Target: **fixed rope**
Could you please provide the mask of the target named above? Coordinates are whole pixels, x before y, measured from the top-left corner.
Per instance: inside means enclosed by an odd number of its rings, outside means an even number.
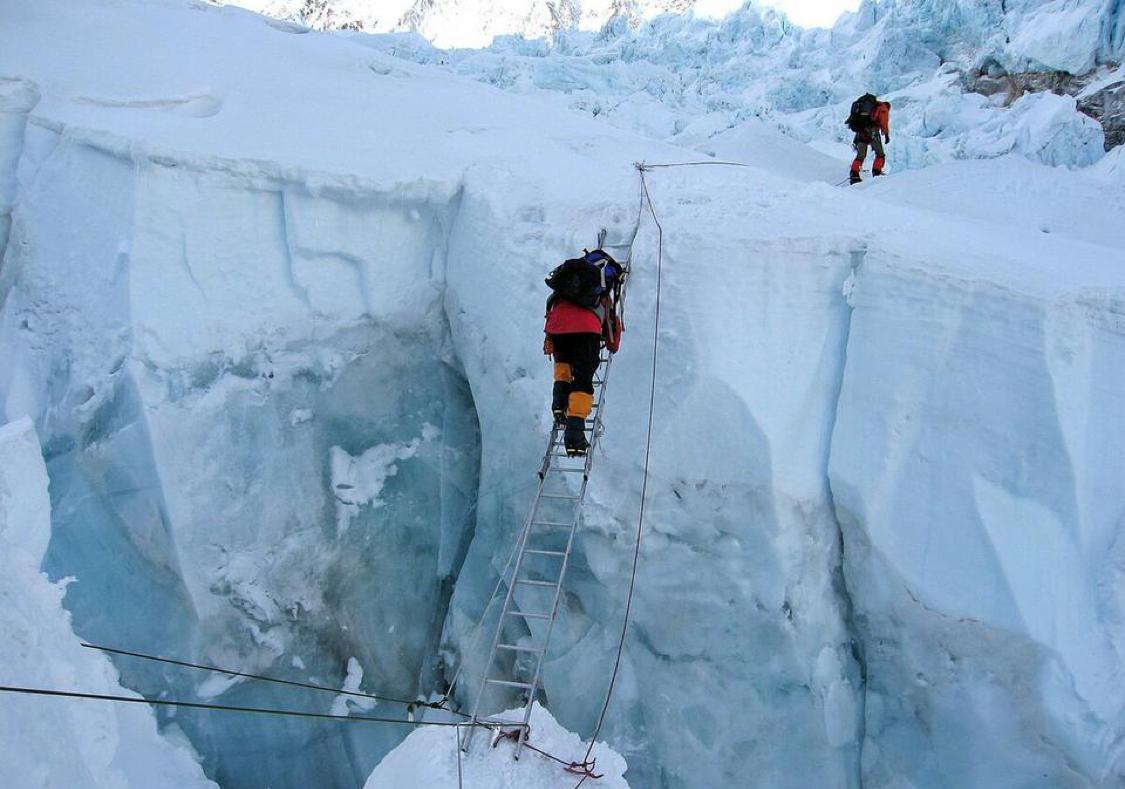
[[[623,621],[610,680],[601,709],[583,761],[590,762],[592,752],[605,720],[619,673],[632,610],[641,545],[650,469],[652,435],[654,426],[655,395],[658,367],[658,357],[662,280],[663,244],[663,227],[655,211],[645,174],[650,168],[678,165],[652,165],[638,163],[636,167],[640,177],[643,199],[657,229],[657,261],[650,387],[640,505],[637,523],[633,556]],[[590,776],[584,775],[578,783],[579,788]],[[693,162],[679,166],[694,166]]]
[[[540,749],[526,741],[523,746],[562,766],[566,772],[583,776],[583,780],[587,778],[600,779],[605,775],[595,773],[596,760],[588,760],[581,762],[573,761],[569,762]],[[502,732],[497,739],[508,739],[517,742],[520,735],[518,729],[507,732]]]
[[[664,163],[647,163],[641,162],[636,165],[637,169],[643,173],[648,170],[670,168],[696,166],[721,166],[750,167],[751,165],[744,163],[720,160],[701,160],[699,161]]]
[[[368,716],[345,716],[322,713],[292,710],[237,706],[175,700],[125,696],[39,688],[0,685],[0,692],[38,696],[93,700],[218,711],[270,715],[282,717],[295,717],[357,723],[379,723],[418,726],[457,727],[472,724],[453,722],[427,721]]]
[[[662,283],[663,247],[663,227],[656,212],[645,173],[655,169],[711,165],[747,167],[744,163],[711,160],[691,162],[652,164],[641,162],[635,164],[640,178],[642,194],[642,205],[647,207],[657,231],[657,261],[654,306],[650,387],[640,504],[637,521],[631,570],[624,615],[613,667],[605,697],[596,725],[589,741],[583,763],[592,764],[591,755],[604,724],[619,673],[632,611],[642,538],[650,470],[652,436],[654,427],[655,393],[658,370],[658,360]],[[583,775],[574,788],[579,789],[593,775]]]
[[[189,668],[225,674],[225,675],[324,692],[404,705],[410,707],[425,707],[435,709],[444,709],[439,702],[428,702],[402,699],[389,696],[333,688],[316,684],[285,679],[247,672],[233,670],[211,665],[201,664],[84,642],[80,646],[109,653]]]

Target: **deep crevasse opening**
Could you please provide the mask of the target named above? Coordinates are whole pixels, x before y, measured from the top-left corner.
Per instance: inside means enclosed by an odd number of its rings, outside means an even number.
[[[535,194],[502,170],[479,168],[437,202],[320,183],[315,188],[271,175],[163,158],[138,160],[36,126],[24,166],[36,170],[21,204],[5,309],[5,341],[19,353],[6,385],[6,408],[36,411],[51,471],[55,527],[46,569],[78,577],[67,599],[83,636],[137,649],[338,683],[351,656],[365,668],[365,688],[407,696],[437,687],[437,640],[453,573],[469,548],[445,634],[446,657],[458,655],[525,511],[544,435],[550,371],[539,356],[536,318],[543,261],[534,249],[578,249],[599,226],[625,233],[635,219],[634,207],[604,203],[581,211]],[[829,424],[820,418],[799,424],[769,404],[794,395],[827,401],[839,334],[840,281],[848,269],[846,243],[765,242],[738,257],[750,265],[736,291],[753,291],[780,331],[806,308],[822,316],[796,339],[809,368],[743,402],[747,372],[762,380],[784,359],[750,327],[721,355],[686,329],[688,314],[711,315],[692,331],[729,331],[725,313],[701,308],[731,294],[729,281],[687,296],[662,343],[677,362],[658,393],[660,411],[687,410],[658,431],[657,494],[647,563],[657,570],[642,585],[630,659],[606,734],[636,754],[638,781],[689,787],[700,773],[671,765],[710,756],[703,781],[732,781],[750,757],[782,776],[797,751],[821,750],[816,780],[844,787],[852,743],[854,674],[831,597],[832,526],[821,471]],[[581,732],[592,727],[614,641],[639,479],[637,418],[647,367],[645,320],[651,306],[652,234],[643,232],[636,249],[632,333],[610,396],[611,421],[544,690],[564,724]],[[224,786],[319,779],[346,786],[362,777],[399,734],[321,734],[303,725],[226,723],[181,712],[170,722],[187,733]],[[231,703],[309,704],[285,694],[121,662],[124,680],[141,691],[198,694]],[[719,411],[733,428],[717,463],[696,451],[682,454],[703,415]],[[673,261],[720,259],[735,252],[687,233],[667,251]],[[803,731],[789,756],[764,740],[747,756],[747,744],[784,725]],[[91,202],[101,213],[58,229],[58,215],[80,217]],[[748,372],[721,361],[744,351],[756,361]],[[476,410],[482,430],[480,483],[475,472]],[[772,459],[768,432],[790,448]],[[686,603],[672,619],[663,617],[669,598]],[[687,579],[710,574],[707,584],[690,590]],[[779,261],[808,273],[791,279]],[[664,688],[654,696],[640,675]]]
[[[74,576],[66,598],[77,632],[96,643],[339,686],[351,657],[359,661],[369,690],[409,698],[441,688],[437,649],[446,606],[475,522],[479,436],[473,402],[450,346],[442,302],[446,230],[459,195],[418,196],[369,188],[304,182],[265,173],[229,173],[182,160],[137,159],[33,126],[17,220],[5,266],[4,339],[15,363],[5,371],[5,409],[36,416],[51,479],[53,531],[43,568],[53,577]],[[182,710],[162,718],[190,736],[210,774],[226,786],[358,784],[403,731],[365,727],[320,730],[299,720],[226,718]],[[143,692],[240,704],[321,710],[333,700],[121,658],[116,661],[125,683]]]

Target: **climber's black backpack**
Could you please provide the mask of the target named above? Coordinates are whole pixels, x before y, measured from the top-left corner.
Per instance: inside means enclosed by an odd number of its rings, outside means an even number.
[[[612,285],[620,269],[611,256],[601,250],[586,252],[583,257],[566,260],[563,264],[555,268],[545,280],[546,284],[553,292],[552,299],[562,299],[588,309],[593,309],[597,307],[602,297]]]
[[[868,92],[853,102],[846,124],[853,132],[859,133],[869,129],[874,125],[873,114],[878,103],[877,97]]]

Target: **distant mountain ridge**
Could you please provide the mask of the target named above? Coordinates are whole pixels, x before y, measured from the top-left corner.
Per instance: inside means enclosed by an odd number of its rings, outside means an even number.
[[[661,13],[683,13],[695,7],[696,0],[375,0],[247,0],[237,4],[276,18],[296,22],[317,30],[352,30],[372,33],[417,32],[438,46],[449,48],[486,46],[498,35],[521,35],[528,38],[548,37],[565,30],[580,29],[597,30],[614,18],[624,18],[632,25]]]

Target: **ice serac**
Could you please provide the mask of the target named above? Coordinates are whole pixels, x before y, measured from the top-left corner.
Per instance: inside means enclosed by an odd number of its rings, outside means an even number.
[[[1055,93],[1081,95],[1087,84],[1105,79],[1122,61],[1123,14],[1120,3],[1097,0],[985,0],[866,0],[855,13],[845,14],[831,30],[806,30],[789,23],[778,11],[751,2],[718,20],[691,14],[667,14],[635,28],[615,21],[599,32],[562,30],[549,41],[501,37],[484,50],[443,52],[416,38],[390,36],[367,39],[367,44],[400,57],[435,63],[511,91],[536,95],[609,123],[708,151],[715,147],[708,138],[760,122],[842,158],[848,157],[852,134],[842,125],[852,99],[873,90],[894,103],[891,170],[914,169],[952,158],[992,157],[1009,150],[1051,165],[1084,166],[1100,157],[1092,118],[1103,125],[1110,147],[1122,141],[1118,75],[1113,88],[1084,98],[1078,106],[1056,103],[1032,123],[1021,97],[1026,90],[1042,95],[1044,108]],[[1010,143],[1016,133],[1026,141],[1016,147]]]
[[[1104,462],[1125,442],[1125,402],[1117,382],[1125,372],[1121,290],[1078,285],[1047,295],[1023,281],[1006,285],[982,281],[969,273],[936,279],[924,270],[907,271],[871,254],[851,298],[853,313],[830,466],[832,491],[845,538],[844,570],[865,652],[867,678],[864,768],[865,786],[1117,787],[1125,775],[1119,723],[1125,710],[1122,675],[1125,506],[1116,464]]]
[[[17,191],[17,170],[23,147],[28,115],[40,98],[38,92],[33,84],[25,80],[0,77],[0,260],[2,260],[11,226],[11,215]]]
[[[47,472],[33,424],[26,418],[0,425],[0,625],[5,635],[0,651],[4,685],[140,697],[120,685],[115,670],[103,655],[82,647],[62,606],[66,582],[50,582],[38,569],[50,537],[50,508]],[[81,786],[93,789],[139,789],[143,787],[166,786],[218,789],[205,778],[194,752],[172,725],[160,736],[152,709],[133,704],[114,706],[104,702],[5,694],[0,709],[0,782],[11,787],[50,786]]]

